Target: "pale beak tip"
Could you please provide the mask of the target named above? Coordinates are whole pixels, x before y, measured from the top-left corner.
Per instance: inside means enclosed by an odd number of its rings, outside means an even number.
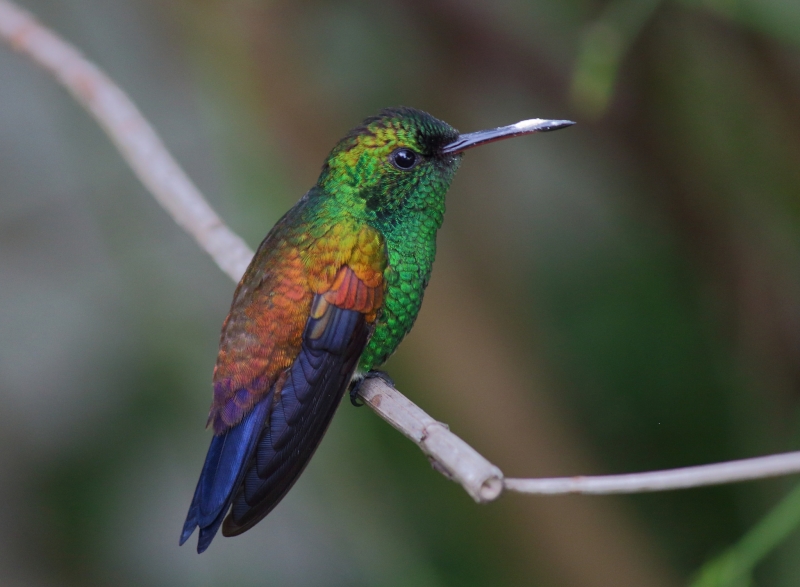
[[[574,121],[566,120],[531,119],[519,122],[514,125],[519,131],[540,132],[547,132],[561,129],[576,124]]]

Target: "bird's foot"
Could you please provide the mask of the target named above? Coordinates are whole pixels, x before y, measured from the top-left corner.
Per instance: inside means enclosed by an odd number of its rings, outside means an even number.
[[[364,405],[359,396],[359,391],[363,383],[370,378],[379,378],[394,388],[394,382],[386,372],[377,370],[373,370],[368,372],[365,376],[353,384],[352,384],[349,392],[351,404],[356,407],[360,407]]]

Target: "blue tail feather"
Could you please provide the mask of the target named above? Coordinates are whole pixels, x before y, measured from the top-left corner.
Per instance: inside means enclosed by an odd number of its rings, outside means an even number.
[[[251,455],[265,421],[272,398],[270,394],[256,405],[240,423],[223,434],[213,437],[195,492],[180,539],[181,546],[190,537],[196,527],[200,526],[200,539],[198,543],[198,554],[207,548],[217,531],[230,505],[235,488],[239,485],[245,466]]]

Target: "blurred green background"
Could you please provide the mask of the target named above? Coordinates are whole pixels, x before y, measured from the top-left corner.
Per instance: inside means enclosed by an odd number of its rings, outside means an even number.
[[[326,153],[348,129],[386,105],[415,105],[467,132],[532,117],[571,118],[580,124],[568,130],[501,143],[469,153],[453,185],[433,278],[417,326],[388,365],[397,387],[512,476],[626,472],[696,464],[795,449],[800,437],[800,5],[796,0],[529,0],[256,1],[251,0],[24,0],[23,5],[84,51],[128,92],[220,214],[254,247],[283,212],[313,184]],[[48,76],[3,46],[0,55],[0,585],[6,586],[254,586],[685,586],[758,523],[797,482],[792,478],[633,497],[506,497],[482,507],[432,469],[417,449],[368,410],[343,405],[310,467],[287,498],[263,523],[237,539],[218,538],[204,556],[177,541],[210,437],[204,426],[219,332],[234,286],[146,193],[94,122]],[[788,502],[772,516],[787,526],[754,561],[754,586],[800,586],[800,535],[792,532],[798,507]],[[740,578],[704,578],[706,585],[748,585],[750,568]]]

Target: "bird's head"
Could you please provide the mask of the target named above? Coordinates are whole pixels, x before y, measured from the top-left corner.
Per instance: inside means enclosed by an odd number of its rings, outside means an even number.
[[[536,119],[490,130],[466,134],[462,134],[446,123],[422,111],[406,107],[387,108],[352,130],[337,144],[326,160],[317,185],[328,194],[379,219],[387,219],[401,212],[412,213],[436,207],[443,212],[444,196],[460,163],[465,150],[485,143],[539,131],[555,130],[573,124],[569,121],[556,121]]]

